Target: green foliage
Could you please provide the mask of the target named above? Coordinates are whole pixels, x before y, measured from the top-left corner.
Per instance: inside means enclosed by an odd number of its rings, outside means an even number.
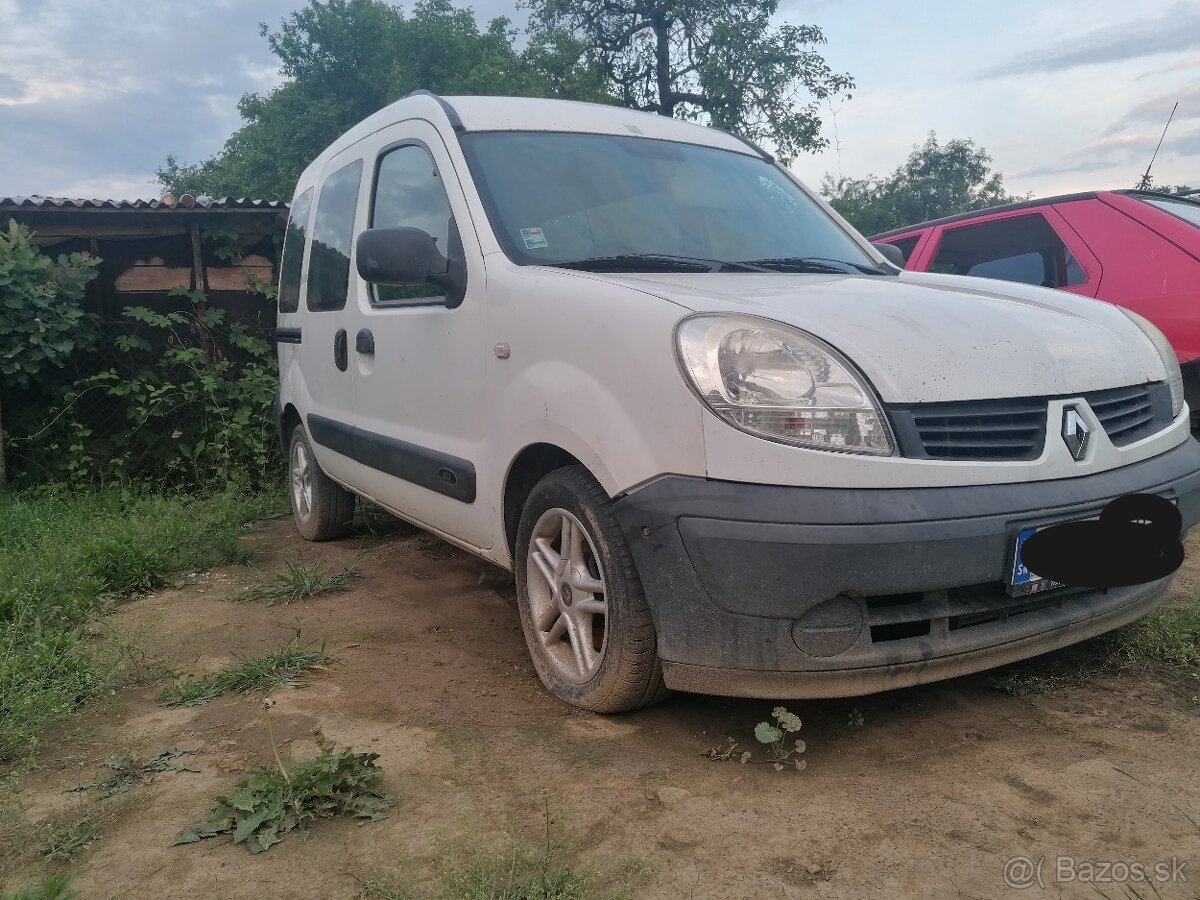
[[[824,177],[821,190],[833,207],[863,234],[870,235],[940,217],[1024,199],[1005,192],[1001,173],[992,173],[990,155],[971,140],[955,139],[941,145],[932,130],[923,145],[914,148],[906,161],[887,177],[868,176],[860,179]]]
[[[22,386],[49,366],[62,367],[70,354],[90,343],[94,336],[93,322],[80,305],[87,283],[94,278],[100,261],[80,254],[62,255],[55,261],[44,255],[30,242],[31,232],[11,219],[6,231],[0,231],[0,382],[9,386]]]
[[[848,96],[855,83],[849,75],[834,73],[816,49],[825,43],[824,33],[815,26],[774,23],[779,0],[684,0],[631,0],[619,4],[604,0],[528,0],[535,32],[562,33],[578,41],[587,59],[598,65],[615,96],[627,107],[704,122],[758,141],[770,141],[785,164],[803,151],[819,150],[829,144],[820,134],[819,102],[840,95]]]
[[[246,549],[238,540],[247,523],[277,512],[282,506],[281,497],[234,488],[203,498],[152,495],[130,490],[108,490],[83,493],[55,490],[0,495],[0,763],[29,751],[45,728],[71,714],[110,682],[112,666],[99,663],[86,651],[87,624],[128,593],[165,583],[179,574],[246,558]]]
[[[321,650],[299,648],[294,640],[283,647],[278,648],[260,657],[253,658],[237,656],[238,664],[227,670],[202,677],[182,679],[170,685],[160,693],[157,699],[160,704],[168,707],[203,704],[227,693],[246,693],[268,691],[276,688],[293,686],[301,675],[309,671],[335,663],[336,659]]]
[[[300,602],[319,595],[348,590],[353,582],[362,576],[358,568],[348,567],[336,572],[323,569],[317,564],[308,565],[287,561],[284,572],[275,574],[270,581],[260,582],[230,597],[231,602],[266,600],[273,604],[277,602],[290,603]]]
[[[224,309],[209,308],[204,293],[177,288],[170,292],[181,307],[169,312],[134,305],[121,310],[121,321],[105,335],[108,343],[97,371],[68,385],[29,436],[12,442],[24,481],[82,483],[148,481],[192,488],[235,480],[258,482],[269,479],[278,465],[271,408],[277,385],[277,366],[273,345],[238,322],[227,323]]]
[[[318,757],[288,763],[282,770],[263,768],[254,769],[229,793],[218,798],[207,819],[176,837],[175,844],[192,843],[222,834],[231,834],[234,843],[244,843],[252,853],[262,852],[281,841],[284,834],[294,830],[306,837],[310,828],[322,819],[350,816],[371,821],[383,819],[392,799],[378,789],[377,782],[382,771],[375,763],[378,753],[335,752],[324,746]]]
[[[157,176],[165,188],[177,193],[289,199],[299,174],[326,146],[360,120],[418,88],[445,94],[494,94],[604,99],[603,88],[595,72],[579,61],[579,48],[565,36],[556,34],[537,39],[520,53],[514,45],[516,33],[506,18],[493,19],[482,31],[470,10],[453,6],[450,0],[418,0],[409,16],[399,7],[380,0],[312,0],[283,20],[276,31],[260,24],[260,30],[278,60],[285,81],[267,94],[246,94],[238,105],[245,124],[228,139],[220,155],[189,166],[170,156]]]
[[[6,894],[0,895],[0,900],[74,900],[82,895],[70,888],[74,876],[65,876],[45,876],[37,885],[20,890],[13,894]]]
[[[101,797],[106,799],[126,792],[138,784],[145,785],[152,783],[159,774],[166,772],[186,772],[197,773],[201,771],[191,766],[178,764],[173,761],[183,756],[193,754],[197,751],[181,751],[173,747],[166,747],[158,751],[146,760],[140,760],[135,754],[114,754],[106,757],[103,765],[113,773],[103,778],[73,787],[69,791],[78,792],[100,789]]]

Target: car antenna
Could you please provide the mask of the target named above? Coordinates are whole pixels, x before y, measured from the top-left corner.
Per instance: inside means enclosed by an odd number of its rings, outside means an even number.
[[[1169,116],[1160,139],[1148,166],[1146,171],[1140,180],[1137,186],[1138,190],[1148,191],[1152,189],[1151,169],[1155,161],[1173,117],[1179,105],[1179,101],[1177,100]]]

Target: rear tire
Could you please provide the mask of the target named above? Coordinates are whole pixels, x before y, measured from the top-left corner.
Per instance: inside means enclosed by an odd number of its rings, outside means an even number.
[[[553,471],[536,484],[522,509],[514,556],[518,605],[527,644],[537,673],[548,690],[564,702],[599,713],[615,713],[651,705],[666,696],[653,621],[632,558],[605,492],[584,467],[576,465]]]
[[[299,533],[308,541],[318,542],[339,538],[348,533],[353,519],[355,507],[355,495],[343,488],[324,473],[316,459],[302,424],[297,424],[292,432],[288,452],[290,496],[294,522]]]

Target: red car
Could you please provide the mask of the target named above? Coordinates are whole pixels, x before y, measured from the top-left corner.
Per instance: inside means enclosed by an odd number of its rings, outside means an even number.
[[[1200,191],[1174,195],[1132,190],[1081,193],[988,208],[890,231],[871,237],[872,242],[894,245],[902,252],[907,269],[1009,280],[1052,287],[1121,305],[1154,322],[1170,341],[1182,366],[1187,400],[1195,421],[1200,408],[1200,201]]]

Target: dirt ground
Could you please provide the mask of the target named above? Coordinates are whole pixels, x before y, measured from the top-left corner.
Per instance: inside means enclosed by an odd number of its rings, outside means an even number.
[[[1131,886],[1143,897],[1200,896],[1200,687],[1188,686],[1147,671],[1107,672],[1047,694],[1014,697],[997,690],[987,674],[856,700],[788,703],[804,720],[808,768],[800,772],[709,760],[701,753],[731,737],[750,747],[753,724],[767,717],[774,703],[678,695],[653,709],[607,719],[568,708],[543,693],[527,658],[510,584],[473,558],[406,526],[323,545],[304,544],[282,519],[245,538],[263,551],[258,565],[269,572],[294,559],[362,568],[354,589],[286,606],[223,600],[256,577],[244,567],[209,573],[124,606],[107,628],[135,636],[174,669],[192,674],[220,669],[238,655],[259,655],[293,637],[325,643],[342,662],[276,694],[272,722],[286,753],[311,755],[315,728],[340,745],[377,752],[396,805],[379,823],[330,822],[255,857],[221,838],[172,848],[172,837],[205,816],[214,796],[232,787],[243,770],[271,760],[261,703],[254,697],[225,696],[203,706],[165,709],[153,701],[160,686],[130,688],[49,742],[21,787],[20,801],[34,820],[67,813],[82,800],[63,789],[98,776],[103,757],[122,750],[148,755],[167,745],[199,752],[188,760],[202,772],[167,774],[132,791],[122,813],[71,869],[86,898],[361,898],[363,880],[428,866],[445,848],[515,839],[542,842],[547,808],[569,863],[610,875],[634,870],[629,895],[650,898],[836,897],[869,898],[1127,897],[1120,885],[1054,881],[1064,856],[1082,863],[1183,862],[1188,883]],[[1007,859],[1044,859],[1041,877],[1047,889],[1013,890],[1003,882]],[[1179,590],[1200,585],[1200,539],[1192,539]]]

